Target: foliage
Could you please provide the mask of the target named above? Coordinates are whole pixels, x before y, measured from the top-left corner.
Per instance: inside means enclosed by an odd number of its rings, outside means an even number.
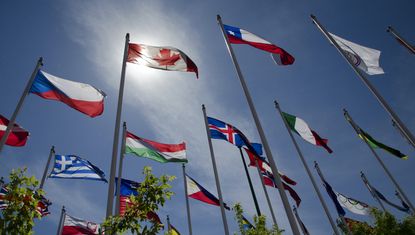
[[[130,196],[131,204],[127,206],[125,214],[122,216],[118,215],[112,216],[104,221],[103,226],[108,233],[122,233],[129,230],[132,233],[145,235],[148,234],[155,234],[161,230],[163,226],[152,220],[147,217],[147,213],[155,212],[164,205],[166,199],[170,199],[173,194],[170,190],[171,186],[168,184],[176,177],[164,175],[158,178],[152,174],[151,167],[144,167],[143,172],[145,176],[144,180],[137,189],[138,195],[136,196]]]
[[[254,216],[254,222],[253,227],[248,229],[244,227],[243,213],[243,209],[241,205],[238,203],[234,205],[233,209],[235,212],[235,217],[238,223],[239,228],[240,232],[241,235],[281,235],[284,231],[285,230],[280,230],[277,224],[274,225],[272,229],[268,229],[266,226],[266,218],[264,215],[258,216]]]
[[[351,226],[351,230],[352,234],[357,235],[415,235],[415,216],[408,216],[401,221],[397,220],[393,215],[388,212],[383,212],[376,209],[371,210],[371,215],[375,218],[374,226],[370,226],[366,223],[356,223]]]
[[[25,167],[22,171],[22,169],[12,170],[9,176],[9,182],[7,185],[8,193],[4,196],[5,203],[9,204],[5,209],[1,211],[0,220],[0,234],[33,234],[34,218],[41,218],[41,214],[37,212],[37,207],[40,197],[43,193],[42,189],[32,190],[37,187],[39,183],[34,176],[28,177],[25,175],[27,170]]]

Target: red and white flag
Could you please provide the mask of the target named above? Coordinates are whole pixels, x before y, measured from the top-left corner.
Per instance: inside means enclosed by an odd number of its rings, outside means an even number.
[[[157,69],[174,71],[195,72],[198,79],[198,69],[194,62],[184,53],[178,49],[173,47],[160,47],[152,46],[141,44],[130,44],[129,45],[127,62],[142,65],[153,68]]]
[[[6,141],[6,144],[12,146],[18,147],[23,146],[25,145],[29,135],[29,132],[25,130],[15,123]],[[0,116],[0,139],[2,138],[6,131],[9,121],[8,119],[1,115]]]
[[[100,234],[100,226],[99,224],[87,221],[73,217],[66,214],[65,216],[64,225],[62,231],[62,235],[91,235]]]

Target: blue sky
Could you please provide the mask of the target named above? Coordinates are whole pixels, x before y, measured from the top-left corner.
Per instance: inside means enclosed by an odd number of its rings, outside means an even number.
[[[323,137],[327,138],[334,153],[330,155],[323,149],[309,144],[296,137],[310,167],[313,161],[318,161],[324,174],[335,190],[374,206],[378,206],[360,180],[359,171],[363,170],[371,182],[389,198],[395,199],[393,186],[367,148],[357,137],[342,115],[342,108],[347,108],[357,123],[381,142],[397,148],[409,155],[409,160],[403,161],[379,150],[379,154],[411,200],[415,201],[413,182],[414,151],[391,125],[390,118],[333,47],[312,23],[309,16],[312,12],[328,30],[351,41],[382,51],[380,62],[386,74],[368,77],[411,131],[415,131],[413,80],[414,57],[385,31],[390,24],[403,36],[414,41],[415,35],[410,23],[415,21],[413,2],[367,1],[321,1],[314,3],[307,1],[188,1],[17,1],[0,3],[0,27],[2,31],[0,65],[2,72],[0,96],[3,101],[0,110],[1,115],[10,117],[39,56],[44,58],[43,70],[66,79],[88,83],[107,92],[104,115],[92,119],[60,103],[46,100],[33,95],[27,97],[17,122],[32,133],[26,147],[18,148],[5,147],[0,159],[0,174],[5,177],[13,168],[27,166],[30,174],[41,177],[50,147],[55,144],[57,154],[76,154],[93,162],[109,175],[116,107],[125,33],[130,32],[131,42],[160,46],[173,46],[185,52],[198,65],[200,77],[197,81],[193,73],[162,71],[128,64],[122,120],[127,122],[129,130],[139,136],[166,143],[178,143],[184,140],[188,147],[187,173],[216,195],[216,190],[204,126],[201,104],[206,104],[208,115],[235,125],[253,141],[259,141],[256,129],[216,21],[216,14],[221,14],[224,23],[248,30],[284,48],[297,59],[292,66],[276,66],[267,53],[245,45],[235,45],[234,49],[248,85],[279,169],[299,183],[294,188],[303,200],[298,212],[312,234],[331,234],[330,226],[280,117],[273,106],[274,98],[278,100],[283,110],[302,118]],[[108,185],[102,182],[77,180],[47,179],[44,189],[52,203],[51,214],[35,224],[35,234],[50,234],[56,231],[61,206],[66,205],[69,215],[99,222],[105,216]],[[229,204],[240,202],[251,218],[255,213],[238,150],[227,142],[214,140],[214,147],[224,198]],[[187,233],[183,183],[180,164],[163,164],[133,156],[125,156],[124,177],[140,182],[142,166],[151,165],[156,175],[165,174],[178,176],[172,185],[175,196],[158,212],[163,220],[168,213],[173,224],[183,235]],[[190,199],[194,235],[223,234],[219,208]],[[277,190],[268,188],[278,222],[287,234],[291,233]],[[250,170],[262,211],[269,217],[269,212],[255,169]],[[227,212],[231,232],[237,231],[233,212]],[[321,186],[320,188],[333,216],[336,210]],[[348,217],[371,222],[371,218],[347,213]],[[391,212],[400,218],[404,215],[388,206]]]

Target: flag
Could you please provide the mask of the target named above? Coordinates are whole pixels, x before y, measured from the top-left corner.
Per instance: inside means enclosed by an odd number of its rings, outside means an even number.
[[[383,74],[384,73],[383,69],[379,65],[379,60],[381,51],[374,49],[362,46],[358,44],[349,41],[333,34],[329,33],[338,44],[343,51],[347,56],[354,64],[357,67],[369,75]]]
[[[102,170],[95,166],[90,162],[77,156],[73,155],[55,155],[55,163],[54,168],[48,178],[64,178],[81,179],[98,180],[107,182],[104,172]]]
[[[364,225],[364,224],[368,227],[373,231],[373,227],[369,226],[366,222],[363,222],[356,220],[346,217],[344,217],[344,219],[346,222],[346,223],[350,230],[353,230],[353,228],[355,225],[359,225],[360,224]]]
[[[244,230],[247,231],[247,230],[255,228],[249,221],[250,220],[246,219],[242,214],[242,225]]]
[[[4,185],[1,185],[0,192],[0,210],[2,210],[6,208],[7,208],[8,204],[7,199],[6,201],[6,196],[8,192],[8,190],[6,186],[6,185],[2,184]]]
[[[200,201],[213,205],[220,206],[220,203],[218,198],[217,198],[199,184],[196,181],[186,174],[186,183],[188,194],[187,196]],[[230,210],[230,209],[224,202],[224,205],[225,209]]]
[[[198,69],[194,62],[184,53],[180,50],[176,48],[172,47],[162,47],[152,46],[141,44],[135,44],[129,43],[127,62],[135,64],[143,65],[149,67],[162,70],[177,71],[191,72],[195,72],[198,79]]]
[[[226,33],[230,43],[235,44],[247,44],[258,49],[270,52],[272,57],[277,64],[282,65],[289,65],[294,63],[295,58],[283,49],[245,30],[232,26],[224,25],[224,29]]]
[[[65,214],[64,218],[64,222],[62,230],[62,235],[89,235],[100,234],[100,224],[83,220],[75,217],[73,217],[67,214]]]
[[[298,219],[298,221],[301,227],[304,234],[305,235],[310,235],[309,231],[308,230],[305,225],[299,217],[297,217]]]
[[[333,190],[330,184],[329,184],[323,179],[322,178],[323,184],[323,185],[325,188],[330,197],[335,205],[337,212],[339,215],[344,216],[346,213],[340,204],[337,198],[337,196],[335,192]]]
[[[407,208],[398,205],[390,201],[382,194],[376,189],[372,186],[370,184],[370,187],[377,196],[380,199],[389,205],[403,212],[410,213],[410,211],[409,207],[405,207]]]
[[[40,196],[38,204],[36,210],[40,216],[44,217],[45,216],[50,214],[49,207],[49,206],[53,204],[47,199],[43,196]]]
[[[335,192],[336,196],[337,196],[337,200],[341,205],[343,207],[356,214],[365,215],[369,215],[371,207],[369,206],[365,203],[352,198],[346,196],[337,192]]]
[[[288,191],[293,200],[296,202],[297,207],[300,205],[301,201],[301,199],[294,189],[284,182],[282,182],[284,189],[284,190]],[[278,188],[275,182],[274,176],[268,172],[261,172],[264,182],[264,184],[271,187]]]
[[[104,109],[104,103],[105,93],[102,91],[88,84],[76,82],[60,78],[39,70],[31,87],[29,92],[37,95],[43,98],[47,99],[60,101],[77,110],[91,117],[95,117],[101,115]]]
[[[126,140],[126,146],[125,153],[132,153],[138,156],[143,157],[149,158],[156,161],[163,163],[170,162],[184,162],[184,163],[188,162],[186,155],[186,146],[184,142],[177,144],[165,144],[156,142],[139,137],[127,131]]]
[[[172,225],[170,223],[170,227],[169,230],[170,234],[168,235],[180,235],[179,231]]]
[[[391,154],[401,159],[407,160],[408,158],[408,156],[402,153],[398,150],[388,146],[375,140],[375,139],[368,134],[366,132],[359,128],[362,135],[358,135],[363,139],[364,137],[372,148],[378,148],[382,149]]]
[[[403,208],[408,211],[409,214],[410,212],[410,208],[408,204],[402,199],[397,191],[395,191],[395,194],[401,202],[402,208]]]
[[[326,139],[321,138],[316,132],[309,128],[309,127],[305,121],[297,117],[284,112],[282,112],[284,117],[292,131],[296,132],[299,135],[305,140],[310,143],[314,145],[321,146],[326,149],[329,153],[332,153],[332,151],[328,146],[327,144],[328,140]]]
[[[25,130],[15,123],[14,124],[6,141],[5,144],[12,146],[18,147],[23,146],[25,145],[29,135],[29,132]],[[0,139],[2,138],[6,131],[9,121],[8,119],[1,115],[0,116]]]

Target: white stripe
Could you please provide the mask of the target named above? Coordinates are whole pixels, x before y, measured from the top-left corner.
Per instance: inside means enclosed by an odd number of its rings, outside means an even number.
[[[165,158],[168,159],[184,159],[188,158],[186,156],[186,150],[181,150],[183,151],[171,152],[161,152],[163,156],[167,157]]]
[[[295,125],[294,127],[295,129],[303,139],[310,143],[314,145],[316,145],[316,141],[311,131],[311,130],[305,121],[297,117],[296,117],[295,121]]]
[[[187,176],[186,177],[186,183],[187,187],[188,195],[191,195],[197,193],[201,191],[200,189],[194,181]]]
[[[73,226],[75,227],[87,229],[95,234],[99,234],[99,231],[100,225],[92,222],[87,221],[77,218],[70,216],[66,214],[65,217],[64,226]]]
[[[245,30],[241,29],[240,30],[242,39],[246,41],[254,42],[259,43],[268,44],[272,45],[273,44],[269,42],[264,39],[261,38],[256,35],[249,32]]]
[[[165,157],[167,160],[172,159],[187,159],[186,154],[186,150],[182,150],[174,152],[160,152],[155,149],[156,148],[150,148],[155,151],[156,151]],[[126,146],[130,147],[131,148],[144,149],[148,149],[148,147],[142,144],[139,140],[131,138],[132,137],[127,137],[126,140]],[[149,144],[148,144],[149,146],[151,145]]]
[[[65,178],[72,178],[77,177],[88,178],[101,179],[101,177],[96,174],[80,173],[70,174],[60,173],[58,174],[51,174],[50,176],[54,177]]]
[[[92,169],[86,166],[75,167],[71,166],[70,168],[63,170],[66,172],[74,172],[80,170],[89,170],[91,172],[93,172],[96,173],[92,170],[91,170]],[[61,169],[62,168],[56,168],[55,166],[54,171],[60,173]]]
[[[50,82],[56,87],[70,98],[72,99],[85,101],[96,102],[102,101],[104,97],[97,89],[88,84],[76,82],[60,78],[47,73],[43,71],[41,71]]]
[[[27,132],[27,131],[21,128],[15,126],[12,128],[12,132]],[[6,131],[7,128],[8,127],[2,124],[0,124],[0,131]]]

